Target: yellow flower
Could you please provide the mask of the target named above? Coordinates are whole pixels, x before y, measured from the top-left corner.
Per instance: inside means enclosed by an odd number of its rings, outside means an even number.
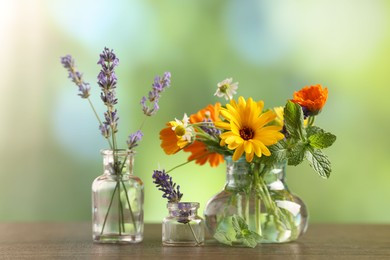
[[[229,130],[220,135],[221,139],[220,145],[222,146],[227,145],[228,149],[235,150],[233,156],[234,161],[238,160],[243,154],[245,152],[247,161],[252,162],[254,155],[260,157],[263,155],[268,156],[272,155],[267,147],[276,143],[285,137],[280,131],[283,127],[279,126],[267,126],[268,123],[275,119],[276,113],[270,110],[264,113],[262,111],[264,105],[264,101],[255,102],[251,97],[246,100],[242,97],[240,97],[237,102],[233,100],[223,108],[221,109],[220,113],[228,122],[215,122],[216,126],[223,129]]]
[[[276,114],[276,116],[275,121],[277,125],[282,126],[284,125],[284,108],[280,106],[278,107],[274,107],[274,109],[273,109]]]

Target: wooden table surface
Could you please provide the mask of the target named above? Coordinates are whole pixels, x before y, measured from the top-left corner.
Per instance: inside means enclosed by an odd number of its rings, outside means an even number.
[[[221,245],[211,240],[207,240],[204,247],[162,247],[161,242],[161,224],[145,224],[144,240],[141,244],[127,245],[118,245],[96,244],[91,241],[91,223],[1,223],[0,228],[0,259],[97,259],[191,259],[195,258],[210,259],[331,259],[390,259],[390,225],[322,224],[314,224],[310,225],[307,233],[295,242],[280,244],[262,244],[253,249],[249,248],[235,248]]]

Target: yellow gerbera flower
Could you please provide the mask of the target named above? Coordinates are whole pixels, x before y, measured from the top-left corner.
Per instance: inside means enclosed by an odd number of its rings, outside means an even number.
[[[276,143],[285,137],[280,131],[283,127],[279,126],[267,126],[268,123],[275,119],[276,115],[272,110],[262,113],[264,105],[264,101],[255,102],[251,97],[246,100],[242,97],[239,97],[238,104],[235,100],[231,100],[230,103],[220,110],[220,113],[228,122],[215,122],[216,126],[223,129],[229,130],[220,135],[221,139],[220,145],[222,146],[227,145],[228,149],[235,150],[233,156],[234,161],[238,160],[243,154],[245,152],[247,161],[252,162],[254,155],[260,157],[264,154],[266,156],[272,155],[267,147]]]

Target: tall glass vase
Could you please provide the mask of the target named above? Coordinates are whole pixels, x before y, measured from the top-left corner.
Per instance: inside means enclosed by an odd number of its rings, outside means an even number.
[[[93,241],[100,243],[137,243],[143,241],[144,218],[143,220],[144,186],[140,178],[133,175],[134,161],[134,152],[126,150],[102,150],[104,173],[95,179],[92,185],[92,207]]]
[[[285,182],[285,163],[268,167],[260,163],[247,163],[244,157],[232,162],[232,158],[229,156],[225,158],[227,168],[226,181],[223,190],[211,198],[208,202],[204,211],[206,226],[210,234],[223,243],[233,245],[242,245],[246,243],[245,238],[256,239],[255,243],[278,243],[287,242],[295,240],[306,231],[308,220],[308,215],[306,206],[300,198],[290,192]],[[246,238],[243,234],[248,234]],[[240,225],[236,224],[241,221]]]

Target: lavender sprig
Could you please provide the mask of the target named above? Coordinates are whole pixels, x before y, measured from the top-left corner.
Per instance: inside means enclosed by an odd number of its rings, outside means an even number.
[[[61,63],[68,71],[68,76],[79,88],[80,93],[78,95],[88,100],[93,111],[99,123],[99,129],[103,137],[106,138],[111,149],[116,150],[117,146],[115,138],[115,133],[118,132],[118,126],[119,118],[115,106],[118,102],[116,95],[117,81],[117,77],[115,73],[115,69],[119,64],[119,60],[112,49],[105,47],[100,55],[97,64],[101,65],[101,69],[97,77],[98,81],[97,82],[101,90],[100,98],[107,107],[107,111],[104,114],[105,121],[101,121],[89,97],[90,95],[90,85],[82,79],[82,74],[76,70],[75,62],[71,55],[68,55],[61,57]],[[165,72],[163,76],[164,77],[156,76],[152,85],[152,90],[148,92],[148,97],[144,96],[141,100],[142,110],[146,116],[153,116],[159,109],[158,102],[160,97],[160,93],[170,86],[171,80],[171,72]],[[127,145],[130,150],[136,147],[143,137],[141,130],[144,121],[139,129],[139,130],[133,133],[128,136]],[[111,144],[110,137],[113,139]],[[146,105],[148,101],[150,104]]]
[[[168,199],[168,202],[180,202],[181,199],[183,195],[180,191],[180,187],[178,184],[176,188],[176,183],[173,183],[172,178],[164,171],[154,170],[154,173],[152,177],[154,179],[153,183],[164,193],[162,197]]]
[[[141,141],[142,137],[143,137],[143,133],[139,130],[134,133],[130,135],[129,136],[127,141],[128,149],[131,150],[137,146],[138,146],[138,142]]]
[[[165,72],[163,77],[161,78],[160,76],[156,76],[153,84],[152,85],[152,90],[148,92],[148,97],[144,96],[141,100],[140,104],[142,105],[142,109],[145,115],[147,116],[151,116],[155,114],[159,109],[158,102],[160,97],[160,93],[164,91],[167,87],[169,87],[171,82],[170,80],[171,76],[170,72]],[[146,105],[147,101],[149,101],[150,105]]]
[[[61,57],[61,62],[63,65],[68,71],[68,76],[79,88],[80,93],[78,95],[85,99],[89,97],[90,85],[82,79],[82,73],[76,70],[75,62],[71,55],[67,55],[63,57]]]
[[[101,133],[105,138],[112,137],[113,145],[114,145],[113,149],[116,150],[115,132],[118,132],[118,124],[119,118],[117,114],[117,110],[113,108],[118,102],[115,90],[117,86],[117,78],[115,74],[115,67],[118,67],[119,61],[112,49],[111,50],[105,47],[97,63],[101,65],[101,70],[98,76],[98,82],[97,82],[101,89],[101,99],[107,107],[107,110],[104,115],[105,119],[102,126],[100,126]]]

